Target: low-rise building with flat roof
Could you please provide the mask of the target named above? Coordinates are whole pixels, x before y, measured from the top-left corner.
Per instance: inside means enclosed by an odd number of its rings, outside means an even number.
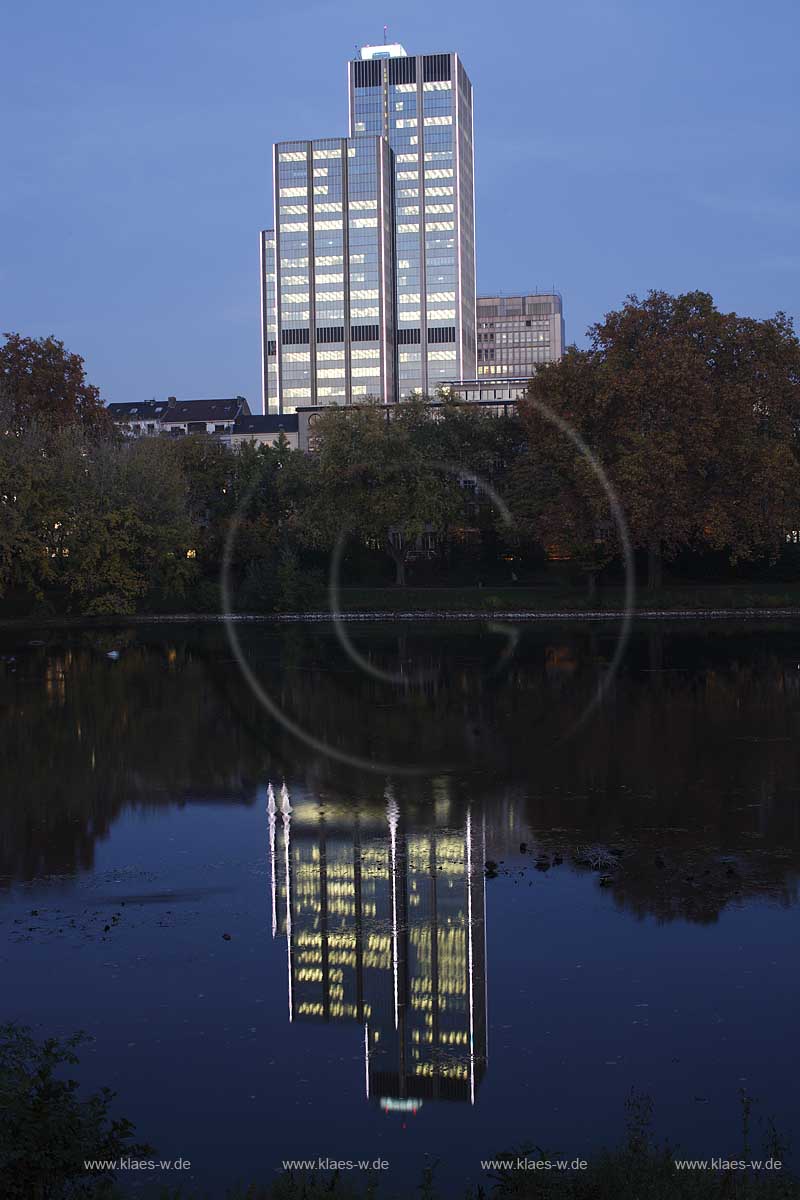
[[[530,381],[530,375],[514,378],[492,377],[482,377],[478,379],[454,380],[442,384],[438,391],[439,397],[448,397],[468,403],[476,403],[496,401],[503,402],[516,402],[524,396]]]

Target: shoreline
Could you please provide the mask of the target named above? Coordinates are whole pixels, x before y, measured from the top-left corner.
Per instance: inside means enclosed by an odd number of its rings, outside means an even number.
[[[335,616],[329,611],[256,614],[239,613],[227,615],[219,613],[149,614],[112,615],[100,617],[0,618],[0,632],[52,629],[105,629],[131,625],[178,624],[290,624],[356,623],[427,622],[485,622],[512,621],[529,623],[567,621],[622,621],[627,616],[623,609],[503,610],[493,611],[432,609],[342,612]],[[630,615],[632,621],[692,620],[697,621],[742,619],[752,620],[800,618],[800,607],[764,608],[720,608],[634,610]]]

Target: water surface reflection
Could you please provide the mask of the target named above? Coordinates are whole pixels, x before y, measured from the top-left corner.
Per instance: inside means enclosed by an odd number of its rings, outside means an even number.
[[[477,627],[355,630],[360,650],[382,669],[406,672],[399,688],[355,671],[325,629],[242,629],[251,662],[291,717],[343,750],[373,759],[428,764],[419,778],[358,772],[313,754],[267,717],[242,679],[220,629],[135,628],[101,635],[53,634],[0,641],[0,900],[5,1016],[25,1016],[47,1032],[86,1027],[99,1035],[97,1059],[84,1064],[91,1082],[113,1084],[144,1134],[167,1156],[184,1154],[199,1163],[193,1182],[216,1194],[235,1178],[268,1179],[283,1157],[390,1156],[404,1185],[416,1182],[425,1153],[439,1155],[449,1184],[479,1180],[478,1158],[530,1137],[572,1156],[617,1135],[624,1098],[631,1086],[653,1093],[664,1132],[700,1154],[731,1149],[724,1141],[743,1081],[791,1132],[800,1129],[796,1086],[783,1046],[793,1037],[800,979],[796,956],[800,854],[800,636],[790,629],[640,629],[609,694],[576,738],[564,739],[595,692],[615,640],[605,628],[532,627],[500,673],[495,636]]]
[[[269,792],[270,866],[273,935],[287,938],[288,1020],[354,1021],[363,1029],[365,1093],[387,1111],[418,1111],[426,1100],[460,1100],[473,1102],[486,1065],[485,824],[467,809],[461,828],[409,828],[390,791],[384,814],[341,808],[319,812],[312,803],[293,810],[284,786],[278,816],[271,787]]]

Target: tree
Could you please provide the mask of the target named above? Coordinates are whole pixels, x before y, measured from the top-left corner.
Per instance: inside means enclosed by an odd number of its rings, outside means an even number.
[[[521,439],[521,426],[515,413],[500,417],[481,406],[454,399],[445,392],[437,400],[439,407],[436,413],[436,419],[428,422],[427,435],[431,453],[438,455],[442,461],[475,473],[482,480],[494,486],[500,485],[511,461],[515,458]]]
[[[521,405],[521,422],[525,432],[524,449],[510,464],[507,479],[507,499],[519,534],[533,538],[554,557],[569,558],[585,574],[590,598],[595,597],[598,573],[612,560],[618,548],[607,494],[590,460],[558,425],[536,406],[542,387],[530,390],[529,403]],[[582,438],[587,447],[603,445],[603,419],[597,405],[593,365],[588,355],[570,346],[555,371],[549,372],[546,407]]]
[[[33,423],[0,437],[0,594],[15,590],[35,600],[75,607],[86,615],[132,612],[144,596],[182,596],[194,572],[194,563],[186,557],[196,538],[187,510],[187,487],[174,444],[159,438],[128,443],[94,438],[77,424],[47,431]]]
[[[182,596],[195,572],[194,561],[187,558],[187,551],[194,549],[195,530],[186,508],[187,486],[173,442],[148,438],[126,444],[106,443],[82,449],[77,459],[62,456],[62,468],[67,476],[65,491],[72,501],[65,511],[55,548],[61,582],[82,612],[88,615],[134,612],[139,601],[148,594]]]
[[[408,401],[389,410],[372,405],[343,409],[332,408],[320,414],[314,428],[318,451],[318,491],[309,513],[320,538],[332,545],[341,534],[352,533],[384,550],[394,562],[397,586],[405,586],[407,561],[424,533],[440,536],[464,509],[464,494],[447,466],[437,454],[432,437],[434,416],[424,401]]]
[[[196,525],[197,564],[205,577],[203,588],[213,604],[219,601],[219,571],[226,560],[232,599],[238,609],[266,611],[303,607],[302,597],[316,596],[320,590],[317,574],[306,553],[315,540],[313,525],[306,517],[306,511],[316,493],[316,465],[313,459],[290,447],[284,435],[272,446],[245,442],[235,453],[202,435],[179,439],[175,442],[187,479],[189,508]]]
[[[570,348],[560,363],[544,366],[530,383],[529,398],[546,403],[597,455],[620,499],[634,546],[648,553],[648,586],[659,586],[663,559],[689,547],[725,548],[732,562],[762,554],[776,555],[788,526],[796,527],[796,499],[800,486],[796,440],[800,413],[800,347],[789,320],[782,313],[762,322],[719,312],[708,293],[695,292],[675,297],[653,290],[643,301],[633,296],[589,330],[590,346],[585,350]],[[555,464],[565,489],[589,516],[578,540],[584,543],[591,523],[608,525],[608,507],[582,456],[565,442]],[[522,404],[522,416],[530,453],[553,440],[545,419],[532,404]]]
[[[5,343],[0,347],[0,382],[9,405],[14,429],[35,423],[41,428],[51,430],[76,423],[92,434],[111,434],[113,426],[98,389],[86,381],[83,359],[77,354],[68,352],[61,341],[52,336],[36,339],[8,332]]]
[[[49,563],[43,551],[43,538],[47,530],[52,530],[57,519],[51,485],[51,461],[43,451],[38,433],[26,427],[14,432],[11,427],[12,415],[11,405],[0,396],[0,449],[0,598],[14,588],[39,597],[48,572]]]

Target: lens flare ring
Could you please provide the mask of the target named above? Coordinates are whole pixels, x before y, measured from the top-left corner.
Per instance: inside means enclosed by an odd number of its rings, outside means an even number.
[[[384,775],[420,776],[431,772],[452,770],[452,766],[403,764],[368,759],[331,745],[316,736],[284,712],[257,677],[245,656],[236,627],[239,622],[233,611],[230,578],[233,549],[244,511],[257,486],[257,480],[246,492],[230,522],[223,549],[220,580],[221,610],[229,645],[243,677],[260,704],[287,732],[314,751],[349,766]],[[604,491],[619,537],[625,572],[625,592],[624,609],[613,656],[599,683],[592,699],[560,741],[566,740],[578,730],[602,701],[621,663],[630,636],[635,600],[635,575],[633,553],[625,514],[618,497],[600,462],[575,430],[540,400],[528,399],[527,403],[568,438],[588,464]],[[339,574],[344,547],[349,531],[343,528],[337,536],[331,555],[328,588],[329,614],[337,638],[344,651],[360,669],[378,681],[405,687],[410,682],[419,683],[432,676],[432,672],[424,671],[411,676],[402,672],[384,671],[368,661],[356,648],[346,630],[340,603]],[[492,485],[471,470],[451,463],[435,462],[434,467],[461,480],[468,480],[488,496],[507,527],[513,527],[513,518],[505,502]],[[493,669],[493,675],[506,666],[515,652],[521,636],[521,626],[485,621],[488,631],[505,634],[510,642]]]

